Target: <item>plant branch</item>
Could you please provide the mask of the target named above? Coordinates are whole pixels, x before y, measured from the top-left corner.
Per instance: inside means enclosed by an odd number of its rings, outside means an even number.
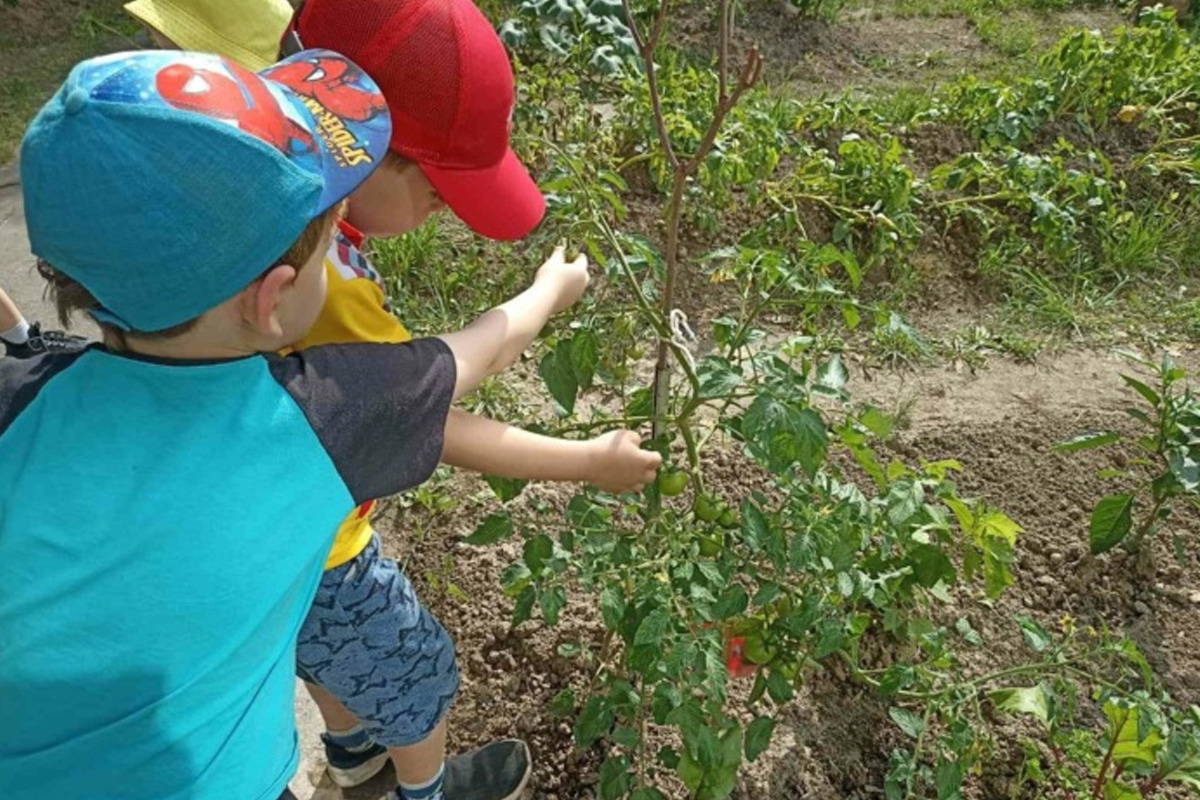
[[[928,730],[933,706],[930,704],[926,704],[922,722],[922,728],[918,735],[917,740],[912,755],[912,762],[914,765],[920,760],[924,744],[925,737]],[[913,779],[915,776],[915,772],[910,774],[906,782],[906,792],[905,796],[906,800],[912,797],[913,791]]]
[[[718,58],[719,98],[720,103],[726,102],[728,95],[728,46],[731,10],[728,0],[721,0],[720,9],[719,32],[719,42],[720,50]]]
[[[1104,800],[1103,789],[1104,783],[1107,773],[1112,761],[1112,757],[1116,747],[1118,739],[1115,731],[1109,745],[1102,762],[1097,776],[1093,786],[1092,793],[1094,800]]]
[[[653,51],[658,42],[668,0],[661,0],[659,16],[651,39],[644,42],[643,53],[650,96],[661,145],[672,168],[672,189],[665,216],[666,244],[664,259],[665,276],[659,311],[662,320],[669,320],[674,307],[678,273],[679,228],[684,194],[688,181],[710,151],[729,112],[761,75],[762,61],[756,48],[752,49],[742,69],[736,88],[729,94],[727,85],[730,0],[720,0],[718,71],[721,87],[712,119],[697,149],[687,161],[681,163],[671,143],[665,120],[653,59]],[[654,418],[667,417],[670,389],[670,362],[671,354],[687,370],[694,394],[699,390],[699,383],[680,346],[672,338],[662,337],[658,344],[653,386]],[[656,438],[662,433],[662,424],[655,424],[653,434]],[[689,450],[689,458],[699,457]],[[622,0],[627,9],[630,0]]]
[[[1140,549],[1145,537],[1153,526],[1155,521],[1163,507],[1170,498],[1165,494],[1161,497],[1157,498],[1153,506],[1144,521],[1135,532],[1132,543],[1133,549]]]
[[[673,171],[678,172],[680,164],[669,135],[662,106],[654,55],[664,27],[670,0],[660,0],[659,11],[651,34],[648,40],[643,37],[633,13],[630,0],[621,0],[630,29],[643,61],[658,137],[665,156]]]
[[[1160,785],[1169,773],[1163,772],[1161,766],[1148,780],[1138,786],[1139,792],[1143,798],[1149,798],[1158,789]]]
[[[741,72],[737,86],[729,96],[723,96],[719,99],[713,118],[705,135],[697,149],[685,165],[685,174],[690,175],[699,165],[711,149],[728,113],[735,107],[742,97],[759,79],[762,69],[762,60],[757,47],[752,47]],[[726,67],[722,65],[718,67],[722,72]]]
[[[583,697],[584,703],[592,695],[605,668],[606,667],[614,634],[614,630],[607,630],[602,641],[600,652],[598,656],[598,665],[590,680]]]

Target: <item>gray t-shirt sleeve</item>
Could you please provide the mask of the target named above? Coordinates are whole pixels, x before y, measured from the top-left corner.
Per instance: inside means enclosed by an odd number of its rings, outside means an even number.
[[[456,375],[455,359],[444,341],[428,338],[399,344],[359,343],[316,346],[284,357],[268,356],[272,374],[300,406],[357,504],[407,490],[427,480],[439,462],[443,448],[445,422],[452,401]]]

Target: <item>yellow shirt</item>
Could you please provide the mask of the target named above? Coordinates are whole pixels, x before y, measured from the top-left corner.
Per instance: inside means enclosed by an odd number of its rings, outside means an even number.
[[[413,337],[388,308],[382,280],[358,248],[362,240],[361,234],[343,222],[331,243],[324,262],[328,284],[326,300],[317,321],[306,337],[287,349],[284,353],[324,344],[356,342],[404,342]],[[375,504],[374,499],[361,505],[342,522],[325,565],[327,571],[354,559],[369,543],[373,533],[370,516]]]

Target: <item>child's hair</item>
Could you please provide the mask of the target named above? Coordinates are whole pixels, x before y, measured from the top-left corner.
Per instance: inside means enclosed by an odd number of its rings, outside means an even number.
[[[393,150],[389,149],[383,158],[380,165],[380,169],[388,169],[395,173],[400,174],[412,167],[416,166],[416,162],[400,154]]]
[[[47,262],[39,259],[37,263],[37,270],[47,282],[46,295],[55,306],[60,323],[69,328],[74,315],[98,310],[102,306],[84,286],[60,272]],[[309,223],[295,242],[264,273],[281,264],[303,267],[319,249],[327,245],[335,222],[340,217],[344,204],[339,203]],[[196,325],[198,317],[162,330],[150,332],[125,330],[97,320],[106,344],[115,349],[127,349],[126,338],[161,340],[171,339],[188,332]]]

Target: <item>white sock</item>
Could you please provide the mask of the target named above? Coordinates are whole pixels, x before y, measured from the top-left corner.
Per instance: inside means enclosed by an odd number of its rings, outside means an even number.
[[[25,344],[29,339],[29,323],[22,318],[15,326],[7,330],[0,331],[0,338],[9,343],[16,345]]]

